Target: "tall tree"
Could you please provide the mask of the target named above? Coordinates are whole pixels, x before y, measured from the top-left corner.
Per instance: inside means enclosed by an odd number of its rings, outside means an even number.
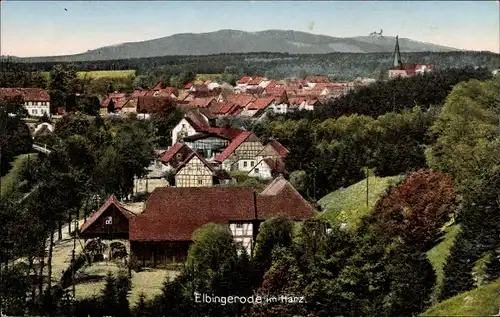
[[[26,124],[22,119],[27,113],[23,106],[23,100],[20,98],[8,98],[0,100],[0,153],[1,157],[0,174],[1,176],[5,175],[10,168],[10,164],[17,155],[30,152],[32,145],[32,140],[30,131]]]
[[[54,112],[57,108],[62,107],[66,109],[66,105],[72,100],[74,100],[74,97],[77,92],[78,88],[78,80],[76,71],[74,67],[70,65],[59,65],[54,66],[50,72],[49,93],[51,97],[51,105]]]

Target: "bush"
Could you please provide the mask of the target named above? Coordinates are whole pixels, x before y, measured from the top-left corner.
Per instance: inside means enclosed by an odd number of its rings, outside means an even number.
[[[142,272],[144,269],[142,264],[137,261],[131,261],[129,265],[131,270],[132,270],[137,273],[140,272]]]

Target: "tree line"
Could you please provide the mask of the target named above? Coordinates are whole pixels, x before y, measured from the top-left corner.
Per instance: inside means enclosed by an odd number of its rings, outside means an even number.
[[[192,72],[200,74],[220,74],[227,73],[239,76],[246,74],[254,76],[265,75],[274,79],[309,74],[320,74],[331,75],[339,80],[352,80],[358,77],[384,78],[386,71],[391,65],[391,54],[385,53],[337,53],[306,55],[294,55],[283,53],[264,53],[223,54],[199,56],[168,56],[137,59],[98,61],[73,61],[69,62],[59,61],[55,58],[51,61],[40,62],[35,59],[29,58],[21,60],[1,58],[0,62],[3,70],[15,67],[23,71],[31,72],[50,71],[56,64],[73,64],[78,71],[111,70],[136,70],[140,76],[163,68],[167,72],[178,74],[185,72]],[[423,64],[433,64],[437,68],[443,69],[453,67],[461,68],[467,66],[487,68],[491,70],[500,68],[498,60],[498,54],[487,52],[414,52],[402,54],[404,63]]]

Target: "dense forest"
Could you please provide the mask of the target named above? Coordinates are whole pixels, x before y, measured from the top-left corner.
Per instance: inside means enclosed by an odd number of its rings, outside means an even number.
[[[352,80],[358,77],[383,78],[387,69],[391,66],[391,54],[383,53],[340,53],[305,55],[292,55],[284,53],[249,53],[247,54],[227,54],[200,56],[170,56],[138,59],[79,62],[72,63],[78,71],[105,70],[136,70],[138,75],[145,75],[152,71],[159,71],[171,73],[193,72],[199,74],[219,74],[226,73],[238,75],[244,74],[255,75],[264,75],[269,78],[278,79],[309,74],[324,74],[340,80]],[[487,52],[432,52],[402,53],[403,63],[432,64],[441,69],[455,67],[475,66],[487,68],[491,70],[500,68],[500,59],[499,54]],[[2,58],[0,68],[8,70],[11,66],[26,71],[50,71],[58,62],[34,63],[19,63],[14,59]]]

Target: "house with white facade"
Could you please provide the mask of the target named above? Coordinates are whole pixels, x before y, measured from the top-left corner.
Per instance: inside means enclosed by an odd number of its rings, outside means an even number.
[[[196,134],[200,132],[208,131],[210,127],[210,121],[208,117],[199,112],[188,112],[184,117],[172,130],[172,145],[173,145],[182,141],[184,137],[191,136]]]
[[[50,95],[44,89],[38,88],[0,88],[0,98],[19,98],[23,100],[25,108],[30,116],[37,117],[42,117],[44,114],[50,117]]]

